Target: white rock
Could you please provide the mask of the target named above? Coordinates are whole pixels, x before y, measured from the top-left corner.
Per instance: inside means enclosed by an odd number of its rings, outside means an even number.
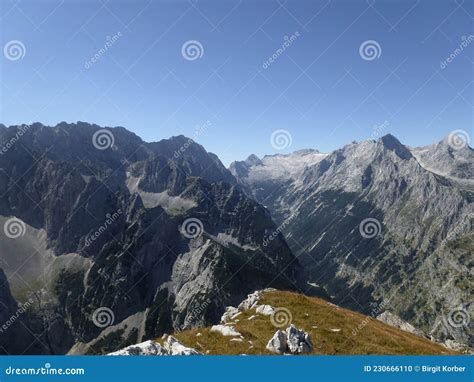
[[[404,331],[421,336],[424,336],[424,333],[420,330],[416,328],[396,315],[388,311],[386,311],[377,316],[377,320],[381,321],[387,324],[398,328]]]
[[[268,305],[260,305],[256,307],[256,313],[270,316],[274,314],[275,312],[274,308],[272,306]]]
[[[342,330],[337,328],[331,328],[333,329],[329,329],[333,332],[339,332]]]
[[[221,323],[225,323],[230,320],[237,316],[239,313],[240,315],[239,309],[231,306],[227,307],[225,312],[222,316],[221,319]]]
[[[229,341],[232,342],[243,342],[243,339],[241,338],[233,338]]]
[[[469,349],[468,346],[458,343],[453,340],[447,339],[441,344],[445,347],[452,350],[463,352]]]
[[[287,343],[289,352],[293,354],[297,354],[308,353],[313,350],[313,345],[311,340],[309,334],[301,330],[297,329],[294,325],[290,325],[286,330]]]
[[[150,340],[134,345],[129,346],[120,350],[107,354],[111,356],[126,355],[128,356],[133,355],[142,355],[146,356],[161,355],[168,355],[168,351],[159,344],[151,340]]]
[[[254,308],[258,303],[261,297],[261,291],[255,291],[247,296],[247,298],[240,303],[238,307],[239,311],[246,311],[246,310]]]
[[[309,334],[301,330],[297,329],[294,325],[290,325],[285,331],[279,329],[270,340],[267,345],[266,348],[272,352],[280,354],[299,354],[308,353],[313,350],[313,345]]]
[[[171,355],[200,355],[201,353],[192,348],[188,347],[187,347],[181,343],[175,338],[171,336],[168,336],[163,346],[168,352]]]
[[[213,332],[218,332],[222,334],[224,336],[230,336],[241,337],[242,335],[238,332],[234,326],[220,325],[215,325],[211,327],[210,331]]]
[[[282,330],[277,330],[266,346],[267,347],[265,348],[274,353],[282,354],[286,352],[288,350],[287,337],[286,333]]]

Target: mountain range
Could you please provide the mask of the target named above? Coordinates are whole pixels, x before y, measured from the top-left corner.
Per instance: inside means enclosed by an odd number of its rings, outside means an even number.
[[[312,149],[260,158],[253,156],[226,169],[217,156],[183,135],[148,144],[124,128],[105,128],[80,122],[49,127],[39,124],[6,127],[0,124],[0,225],[0,307],[0,352],[11,354],[102,354],[169,333],[218,323],[226,306],[238,304],[248,294],[268,287],[305,293],[369,315],[380,306],[438,341],[453,340],[473,347],[470,317],[472,313],[473,194],[472,181],[473,150],[469,146],[453,148],[449,139],[425,148],[410,149],[389,134],[380,139],[354,143],[326,155]]]
[[[467,145],[455,146],[450,136],[435,145],[412,149],[402,144],[391,134],[378,139],[349,144],[329,154],[322,154],[313,150],[302,150],[289,155],[272,155],[260,159],[253,155],[245,161],[232,163],[230,170],[249,195],[268,208],[306,272],[309,284],[322,286],[335,303],[369,314],[373,308],[383,303],[387,309],[435,338],[455,339],[473,346],[471,330],[466,330],[472,315],[472,279],[474,240],[473,227],[473,177],[474,151]],[[446,325],[454,315],[466,325]]]

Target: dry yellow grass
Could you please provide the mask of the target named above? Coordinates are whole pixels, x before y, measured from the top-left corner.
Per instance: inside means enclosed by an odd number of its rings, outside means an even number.
[[[313,355],[413,355],[458,354],[426,339],[397,329],[372,318],[343,308],[337,307],[319,298],[314,298],[291,292],[274,291],[264,293],[259,304],[267,304],[273,307],[283,307],[289,310],[292,316],[292,324],[310,333],[314,346]],[[256,314],[255,308],[240,314],[234,321],[234,326],[244,337],[243,342],[231,340],[235,337],[224,336],[219,333],[211,332],[209,328],[204,328],[188,330],[173,335],[184,344],[209,355],[266,354],[272,354],[265,349],[266,345],[277,329],[271,322],[270,317]],[[340,331],[334,331],[330,329],[340,329]],[[250,316],[256,317],[249,321]]]

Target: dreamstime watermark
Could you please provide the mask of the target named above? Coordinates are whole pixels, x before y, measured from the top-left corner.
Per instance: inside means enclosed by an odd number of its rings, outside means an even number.
[[[14,137],[13,137],[4,144],[0,150],[0,155],[3,155],[9,151],[16,143],[30,128],[30,124],[25,124],[27,125],[21,125],[18,129]]]
[[[290,310],[284,307],[279,307],[274,309],[274,311],[271,315],[270,320],[273,326],[278,327],[276,328],[281,328],[289,326],[292,322],[293,318],[292,314]]]
[[[469,145],[470,143],[470,137],[468,133],[464,130],[459,129],[451,132],[448,136],[448,144],[451,148],[455,150],[459,150],[463,149]]]
[[[189,61],[194,61],[199,59],[203,57],[204,53],[204,48],[202,44],[198,41],[196,40],[188,40],[182,45],[181,52],[183,58]]]
[[[362,220],[360,224],[359,225],[359,231],[362,237],[367,239],[371,239],[375,237],[379,234],[380,234],[382,230],[382,226],[381,224],[377,219],[373,218],[367,218],[363,220]]]
[[[440,64],[440,68],[443,70],[451,63],[455,60],[456,57],[462,53],[467,46],[469,46],[472,41],[474,41],[474,35],[471,35],[467,36],[462,36],[461,40],[462,40],[458,47],[443,61]]]
[[[456,225],[456,226],[446,237],[440,244],[440,248],[441,248],[445,247],[448,242],[454,239],[464,231],[463,227],[464,228],[467,224],[467,230],[469,231],[471,227],[470,224],[471,220],[474,219],[474,213],[470,213],[462,220],[460,224]]]
[[[85,62],[84,67],[87,70],[91,68],[93,64],[97,63],[100,59],[116,42],[119,39],[123,36],[121,32],[119,30],[117,33],[112,36],[108,36],[106,37],[106,41],[102,47],[87,61]]]
[[[367,326],[370,321],[374,320],[382,313],[387,310],[390,300],[383,300],[381,303],[376,305],[371,311],[368,316],[365,317],[352,331],[352,336],[355,336],[360,332]]]
[[[377,41],[373,40],[366,40],[360,45],[359,49],[359,53],[361,58],[367,61],[372,61],[376,59],[381,58],[380,57],[382,53],[382,49],[380,45]]]
[[[273,63],[284,53],[286,49],[290,47],[297,38],[300,37],[300,33],[297,31],[292,34],[293,35],[288,36],[284,36],[284,41],[280,47],[262,64],[262,69],[266,69]]]
[[[99,150],[105,150],[109,148],[113,147],[115,141],[113,133],[109,130],[105,129],[101,129],[99,130],[98,130],[93,134],[92,141],[94,147]]]
[[[204,124],[195,126],[195,130],[193,134],[193,137],[188,139],[183,145],[181,145],[179,149],[175,151],[173,155],[175,159],[177,159],[184,154],[185,151],[192,145],[196,143],[195,140],[197,140],[200,136],[204,134],[207,129],[212,125],[210,121],[208,119]]]
[[[272,147],[277,150],[283,150],[290,147],[292,143],[292,136],[290,132],[286,130],[282,129],[277,129],[279,130],[276,130],[271,134],[270,141]]]
[[[382,134],[387,128],[390,124],[390,122],[386,120],[380,125],[374,125],[372,128],[372,130],[371,139],[376,140],[381,137]]]
[[[17,61],[24,58],[26,54],[26,48],[22,41],[16,40],[11,40],[4,45],[4,50],[3,50],[5,58],[11,61]]]
[[[19,368],[10,366],[5,369],[5,374],[8,375],[85,375],[85,368],[52,368],[50,363],[46,363],[43,367],[37,368],[30,368],[32,367],[26,368],[25,367]]]
[[[288,217],[283,221],[281,225],[276,228],[270,235],[264,238],[262,245],[265,247],[267,247],[271,241],[272,241],[287,227],[296,216],[296,214],[293,214]]]
[[[204,230],[203,224],[200,219],[194,218],[187,218],[182,224],[180,228],[181,232],[185,237],[189,239],[193,239],[198,237],[202,234]]]
[[[461,307],[453,309],[449,312],[446,318],[449,325],[455,328],[466,327],[469,325],[470,321],[470,315],[468,311],[462,307]]]
[[[117,211],[111,214],[106,214],[106,219],[104,223],[91,235],[86,238],[84,245],[86,247],[88,247],[107,230],[108,227],[118,220],[118,219],[123,213],[122,209],[118,209]]]
[[[113,312],[110,308],[106,307],[100,307],[94,311],[92,317],[92,321],[96,326],[100,328],[104,328],[113,324],[115,319],[115,316]]]
[[[23,314],[33,305],[34,301],[33,297],[30,297],[26,302],[20,305],[16,312],[3,323],[0,327],[0,334],[4,333],[10,327],[19,319],[22,314]]]
[[[24,222],[17,218],[14,217],[7,219],[4,224],[4,234],[9,238],[14,239],[18,238],[22,236],[26,233],[26,226]]]
[[[198,305],[199,306],[194,307],[191,311],[186,317],[183,323],[174,330],[179,333],[180,332],[187,329],[192,326],[195,322],[196,318],[201,318],[205,312],[212,302],[212,298],[208,298],[203,302]],[[213,294],[213,296],[224,295],[221,289],[217,287],[217,292]]]

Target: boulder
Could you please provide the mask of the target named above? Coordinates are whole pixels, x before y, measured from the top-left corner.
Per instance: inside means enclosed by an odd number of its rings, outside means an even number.
[[[272,338],[271,338],[266,347],[269,351],[280,354],[287,352],[288,348],[287,342],[287,338],[286,333],[282,330],[277,330],[277,331]]]
[[[299,354],[310,353],[313,349],[313,345],[310,337],[308,333],[304,332],[303,330],[297,329],[294,325],[290,325],[285,331],[279,329],[270,340],[267,345],[266,348],[272,352],[280,354]]]
[[[242,335],[238,332],[234,326],[220,325],[215,325],[211,327],[210,331],[213,332],[218,332],[222,334],[224,336],[228,336],[241,337]]]
[[[310,353],[313,349],[313,345],[311,340],[309,334],[301,330],[297,329],[294,325],[289,325],[291,326],[287,328],[286,332],[288,349],[290,353],[295,354]]]
[[[274,314],[275,312],[274,308],[272,306],[268,305],[260,305],[256,307],[256,313],[270,316]]]

